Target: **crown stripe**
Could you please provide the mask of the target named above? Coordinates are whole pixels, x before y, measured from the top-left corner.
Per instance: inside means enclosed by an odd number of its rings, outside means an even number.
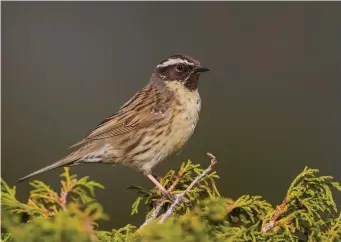
[[[170,66],[173,65],[182,63],[183,64],[194,66],[195,64],[188,61],[180,58],[175,58],[177,59],[170,58],[172,59],[169,59],[162,63],[158,65],[157,64],[157,68]]]

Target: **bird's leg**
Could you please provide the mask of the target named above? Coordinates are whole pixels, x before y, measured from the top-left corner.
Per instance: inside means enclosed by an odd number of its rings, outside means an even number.
[[[175,201],[175,197],[170,194],[159,182],[152,174],[148,174],[147,177],[161,190],[163,194],[167,196],[168,198],[174,202]]]
[[[158,181],[160,181],[161,177],[154,173],[151,173],[154,178]]]

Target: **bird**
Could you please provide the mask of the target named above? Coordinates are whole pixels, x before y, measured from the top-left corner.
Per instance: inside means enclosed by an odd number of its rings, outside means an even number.
[[[199,61],[185,54],[172,54],[157,65],[145,87],[138,92],[112,115],[103,120],[84,138],[69,148],[79,147],[64,158],[21,178],[17,182],[25,180],[39,174],[56,168],[83,164],[96,163],[116,165],[120,164],[134,168],[150,179],[162,193],[172,199],[173,198],[154,176],[151,169],[171,155],[180,151],[192,135],[198,122],[201,106],[201,100],[198,90],[199,74],[210,70],[201,65]]]

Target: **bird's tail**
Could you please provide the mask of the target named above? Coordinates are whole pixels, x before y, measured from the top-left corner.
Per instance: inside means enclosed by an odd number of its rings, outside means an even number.
[[[102,161],[104,155],[107,148],[108,147],[104,146],[103,147],[99,149],[101,143],[98,143],[90,142],[63,158],[57,161],[50,165],[36,171],[30,174],[19,179],[16,183],[20,182],[27,179],[44,172],[52,170],[56,168],[68,166],[72,166],[81,164],[86,163],[98,163]]]
[[[57,161],[50,165],[40,169],[19,179],[15,182],[17,183],[25,180],[34,176],[53,169],[61,167],[68,166],[76,165],[77,160],[68,160],[64,159]]]

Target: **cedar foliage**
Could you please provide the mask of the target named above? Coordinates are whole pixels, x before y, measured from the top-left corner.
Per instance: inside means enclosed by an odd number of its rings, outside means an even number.
[[[61,188],[59,193],[53,190],[43,182],[36,180],[30,183],[32,187],[28,201],[24,204],[16,199],[16,188],[8,186],[5,181],[1,180],[1,203],[2,241],[17,241],[21,242],[46,241],[76,241],[118,241],[211,241],[271,241],[275,242],[286,241],[327,241],[332,242],[341,241],[341,214],[333,198],[333,192],[341,192],[341,185],[329,176],[318,176],[318,170],[306,167],[292,182],[281,205],[274,207],[260,196],[243,195],[235,200],[221,196],[215,184],[215,180],[219,178],[216,172],[212,172],[200,180],[193,189],[186,194],[186,199],[174,211],[172,215],[163,224],[158,224],[158,218],[143,227],[129,224],[121,228],[108,231],[102,231],[96,222],[109,218],[95,198],[95,189],[104,189],[102,185],[85,177],[78,179],[76,175],[71,175],[68,167],[64,172],[61,176]],[[178,172],[171,170],[159,180],[173,195],[178,194],[185,190],[195,177],[203,171],[200,166],[189,161],[182,164]],[[141,206],[145,206],[148,210],[146,219],[150,217],[159,201],[163,201],[160,214],[166,211],[172,202],[164,198],[158,190],[146,190],[138,185],[129,187],[137,192],[137,200],[133,202],[131,215],[138,213]]]

